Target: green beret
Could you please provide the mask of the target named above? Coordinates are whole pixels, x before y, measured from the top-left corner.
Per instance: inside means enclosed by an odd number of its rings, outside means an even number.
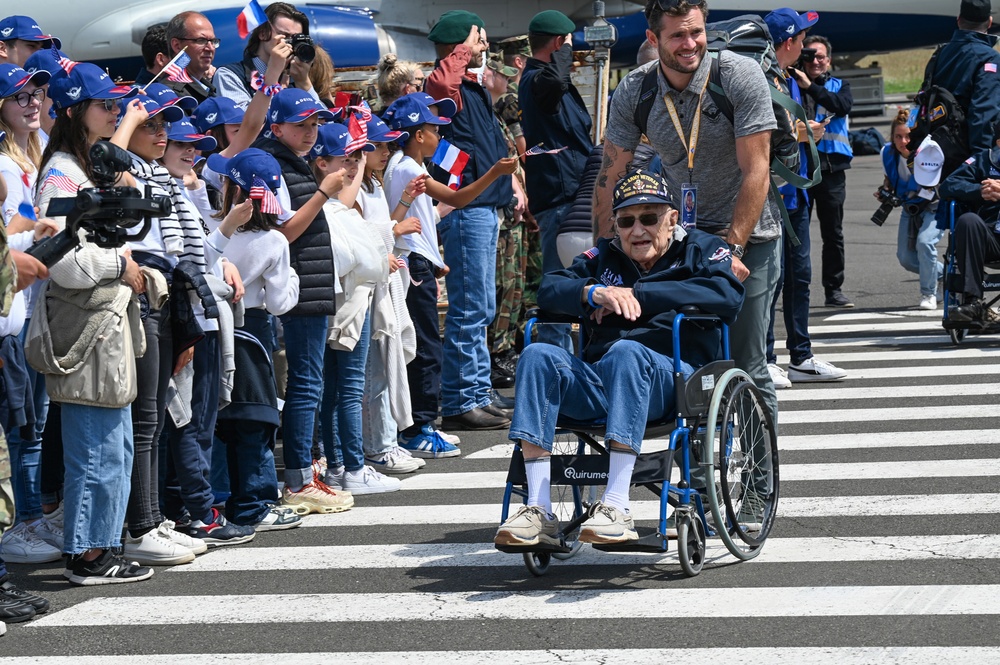
[[[504,55],[522,55],[526,57],[531,57],[532,53],[527,35],[519,35],[501,40],[496,44]]]
[[[566,35],[574,31],[576,27],[573,21],[564,14],[556,10],[545,10],[535,15],[528,27],[529,33],[558,36]]]
[[[466,40],[473,25],[484,28],[484,22],[478,15],[464,10],[453,10],[443,14],[427,36],[429,40],[438,44],[461,44]]]
[[[516,68],[505,65],[502,55],[491,55],[487,62],[487,66],[494,71],[499,73],[509,78],[517,77],[518,71]]]

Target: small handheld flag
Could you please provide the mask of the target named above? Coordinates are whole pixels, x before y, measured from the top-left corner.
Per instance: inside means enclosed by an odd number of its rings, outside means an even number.
[[[367,124],[371,121],[372,115],[370,108],[367,103],[362,102],[361,105],[349,107],[350,115],[348,122],[348,129],[351,139],[347,144],[345,148],[345,154],[350,154],[363,148],[367,142]]]
[[[260,177],[255,176],[252,181],[249,196],[251,200],[260,200],[261,212],[271,214],[281,214],[282,210],[280,205],[274,194],[266,184]]]
[[[469,155],[451,144],[443,138],[439,142],[438,148],[431,157],[431,161],[454,176],[460,176],[469,160]]]
[[[54,44],[51,49],[52,56],[57,62],[61,69],[68,74],[72,72],[72,71],[78,63],[61,54]]]
[[[527,150],[524,154],[524,156],[533,156],[545,154],[556,154],[566,149],[566,146],[549,150],[544,149],[544,144],[541,143]]]
[[[237,17],[237,26],[239,37],[245,39],[259,26],[267,22],[268,19],[264,11],[256,0],[251,0]]]
[[[178,82],[193,82],[186,70],[186,67],[190,64],[191,60],[190,56],[183,50],[178,56],[164,67],[168,80]]]

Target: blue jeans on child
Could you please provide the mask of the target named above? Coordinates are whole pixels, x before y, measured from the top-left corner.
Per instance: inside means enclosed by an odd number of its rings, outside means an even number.
[[[935,219],[936,211],[929,206],[919,216],[919,228],[912,229],[914,218],[904,210],[901,214],[897,242],[897,257],[901,266],[908,271],[919,275],[920,292],[922,296],[936,295],[938,281],[942,279],[944,267],[938,258],[937,247],[945,232],[937,228]],[[916,231],[912,249],[909,245],[912,232]]]
[[[281,318],[283,326],[287,360],[288,377],[283,415],[283,449],[286,485],[296,491],[313,480],[312,461],[311,453],[316,419],[316,407],[323,395],[324,353],[326,348],[328,316],[285,316]]]
[[[331,469],[343,465],[347,471],[360,471],[364,466],[362,402],[365,389],[365,369],[370,337],[370,311],[366,317],[359,340],[352,351],[338,351],[326,348],[324,366],[324,387],[320,420],[320,434],[328,465]]]
[[[14,428],[6,434],[12,469],[11,482],[13,486],[17,522],[37,519],[42,516],[41,497],[42,447],[42,435],[45,425],[49,402],[45,386],[45,375],[37,373],[34,369],[26,365],[35,420],[29,440],[21,437],[21,428]],[[31,319],[26,319],[24,326],[19,336],[23,345]]]

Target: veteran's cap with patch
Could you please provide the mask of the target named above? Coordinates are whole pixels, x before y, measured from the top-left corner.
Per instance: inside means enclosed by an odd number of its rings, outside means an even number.
[[[669,191],[667,182],[660,174],[642,170],[638,170],[627,175],[617,182],[613,194],[613,211],[630,206],[648,204],[666,204],[676,209],[676,205]]]

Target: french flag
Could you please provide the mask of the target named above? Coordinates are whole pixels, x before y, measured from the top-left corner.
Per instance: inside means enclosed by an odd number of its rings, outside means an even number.
[[[469,155],[451,144],[443,138],[439,140],[439,146],[431,158],[432,163],[436,164],[454,176],[460,176],[464,169],[469,159]]]
[[[241,39],[246,39],[252,31],[269,20],[257,0],[251,0],[237,17],[237,23],[238,33]]]

